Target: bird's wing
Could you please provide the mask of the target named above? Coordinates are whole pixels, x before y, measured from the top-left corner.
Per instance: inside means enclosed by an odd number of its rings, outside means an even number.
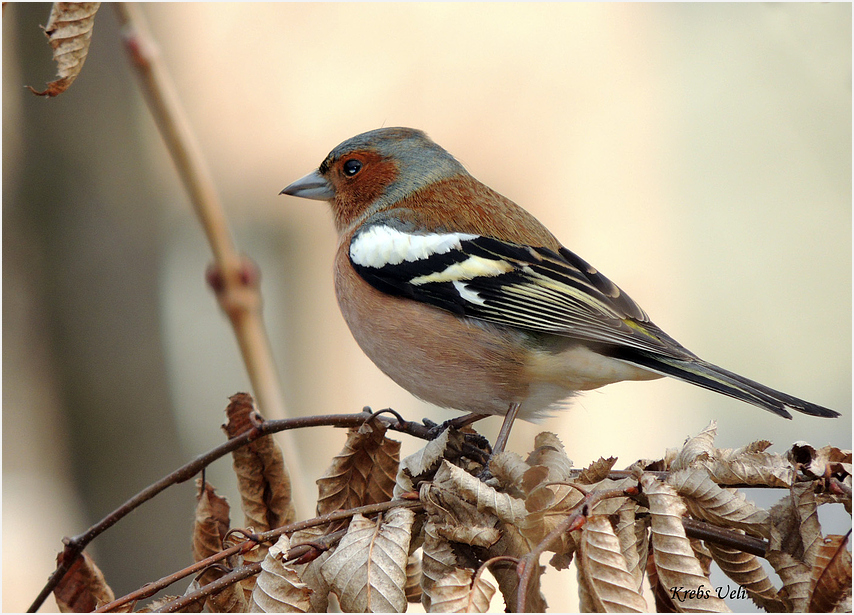
[[[601,344],[632,348],[681,359],[690,359],[694,356],[650,321],[645,312],[613,283],[576,255],[562,247],[558,253],[547,248],[522,245],[478,235],[462,233],[425,233],[413,232],[384,223],[363,226],[350,242],[350,260],[361,277],[380,291],[424,302],[463,316],[532,331],[543,332]]]

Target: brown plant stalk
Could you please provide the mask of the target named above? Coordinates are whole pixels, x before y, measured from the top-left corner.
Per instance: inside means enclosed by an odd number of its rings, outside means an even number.
[[[238,253],[233,241],[223,206],[204,156],[178,97],[177,91],[137,4],[120,2],[114,5],[123,30],[123,40],[146,101],[188,194],[212,251],[214,260],[206,276],[215,293],[220,306],[231,322],[255,397],[264,416],[280,419],[288,417],[261,311],[262,302],[257,268],[249,259]],[[284,436],[283,456],[292,476],[302,476],[296,444],[290,436]],[[304,510],[309,501],[299,482],[293,487],[296,509]]]

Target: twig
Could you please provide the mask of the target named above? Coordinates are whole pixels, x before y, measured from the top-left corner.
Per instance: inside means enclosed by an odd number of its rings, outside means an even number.
[[[262,568],[261,562],[254,562],[242,566],[191,593],[171,601],[152,612],[178,612],[187,606],[214,594],[231,585],[260,572]]]
[[[236,250],[219,195],[204,156],[179,99],[176,89],[136,3],[115,3],[115,9],[123,29],[123,40],[148,105],[188,193],[213,253],[214,261],[206,276],[216,295],[220,305],[232,324],[255,396],[262,411],[267,417],[282,418],[288,416],[279,384],[271,349],[261,314],[260,276],[255,265]],[[290,437],[286,437],[283,453],[286,464],[293,476],[302,476],[301,465],[295,451],[299,450]],[[294,499],[297,510],[305,509],[309,501],[299,481],[294,487]]]
[[[739,550],[743,552],[765,558],[768,545],[767,540],[739,533],[735,531],[715,526],[699,520],[683,517],[682,522],[688,538],[700,539],[720,546]]]
[[[137,590],[100,607],[94,612],[110,612],[128,603],[145,599],[183,578],[194,574],[235,554],[247,552],[261,543],[272,543],[282,535],[348,518],[358,514],[369,515],[400,507],[407,508],[418,508],[422,505],[417,501],[393,500],[388,502],[363,506],[343,511],[337,511],[318,517],[294,523],[260,534],[193,564],[179,571],[148,584]],[[230,582],[222,582],[225,576],[203,587],[198,591],[161,606],[162,611],[170,612],[215,592],[199,593],[217,583],[217,590],[257,572],[260,568],[252,573],[234,579]],[[294,560],[316,548],[315,544],[303,543],[292,547],[284,558],[285,562]],[[347,530],[342,530],[321,538],[331,544],[345,534]]]
[[[262,422],[259,426],[236,436],[188,463],[139,492],[101,520],[79,535],[62,539],[65,546],[56,569],[29,608],[29,612],[35,612],[67,573],[73,563],[91,541],[138,507],[172,485],[187,481],[213,462],[227,454],[263,436],[287,430],[319,426],[352,427],[358,426],[374,415],[366,411],[354,414],[340,415],[323,415]],[[390,429],[410,434],[416,437],[424,437],[429,430],[425,426],[412,422],[398,423],[384,417],[375,417],[387,424]]]

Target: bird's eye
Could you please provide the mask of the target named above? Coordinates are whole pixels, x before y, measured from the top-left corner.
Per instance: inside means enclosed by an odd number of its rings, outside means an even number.
[[[359,172],[362,167],[362,164],[359,160],[353,159],[345,161],[342,168],[345,175],[351,177],[355,175]]]

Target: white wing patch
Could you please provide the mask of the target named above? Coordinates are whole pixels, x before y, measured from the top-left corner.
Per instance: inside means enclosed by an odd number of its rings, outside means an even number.
[[[443,254],[455,249],[461,249],[461,241],[475,239],[477,235],[458,233],[415,235],[403,232],[387,226],[376,225],[357,235],[350,245],[350,258],[355,264],[366,267],[381,268],[386,265],[398,265],[405,261],[412,262],[425,259],[434,254]]]

